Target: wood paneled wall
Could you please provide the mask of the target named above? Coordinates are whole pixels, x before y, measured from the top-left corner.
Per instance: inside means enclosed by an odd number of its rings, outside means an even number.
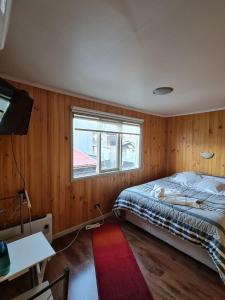
[[[100,202],[105,213],[110,211],[114,201],[121,190],[129,186],[141,183],[155,178],[164,176],[166,171],[166,137],[165,133],[166,125],[166,119],[108,105],[102,104],[92,101],[84,100],[26,85],[15,83],[13,85],[26,90],[34,100],[34,106],[28,136],[13,136],[16,159],[26,180],[26,184],[32,201],[32,213],[33,217],[41,216],[49,212],[53,213],[54,232],[56,233],[81,223],[97,216],[98,212],[93,207],[93,203]],[[74,105],[144,119],[143,132],[143,167],[139,170],[112,175],[107,175],[71,182],[70,175],[70,147],[71,143],[70,120],[70,108]],[[12,156],[10,136],[0,136],[0,198],[15,195],[22,186],[22,182],[16,171]],[[15,222],[18,218],[17,204],[16,200],[10,201],[0,201],[0,207],[5,208],[6,212],[0,215],[0,225],[4,226]]]
[[[225,110],[213,112],[189,115],[184,116],[172,117],[167,119],[167,173],[170,174],[185,170],[192,170],[201,172],[212,175],[225,176]],[[207,151],[214,152],[215,156],[211,159],[207,160],[200,157],[200,152]]]

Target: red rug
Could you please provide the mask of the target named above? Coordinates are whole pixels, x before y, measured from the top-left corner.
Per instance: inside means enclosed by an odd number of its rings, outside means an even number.
[[[152,296],[131,250],[118,224],[104,224],[102,227],[92,230],[92,242],[96,273],[99,298],[99,300],[153,300],[153,296]]]

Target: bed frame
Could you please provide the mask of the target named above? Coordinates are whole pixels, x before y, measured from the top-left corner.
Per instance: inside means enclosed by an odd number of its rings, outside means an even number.
[[[165,229],[164,229],[152,224],[145,220],[126,210],[124,213],[124,216],[126,220],[143,229],[149,233],[153,235],[167,243],[184,253],[188,255],[207,266],[217,272],[218,272],[215,265],[214,264],[207,251],[200,247],[200,246],[193,244],[190,242],[182,239],[172,234]]]

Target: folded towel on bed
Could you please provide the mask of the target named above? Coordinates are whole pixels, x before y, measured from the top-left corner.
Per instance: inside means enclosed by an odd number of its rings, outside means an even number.
[[[193,198],[187,197],[184,195],[179,193],[175,190],[164,188],[158,185],[155,185],[153,188],[152,192],[151,190],[151,196],[159,199],[160,200],[176,205],[181,205],[188,206],[196,208],[201,208],[201,201],[197,199]]]

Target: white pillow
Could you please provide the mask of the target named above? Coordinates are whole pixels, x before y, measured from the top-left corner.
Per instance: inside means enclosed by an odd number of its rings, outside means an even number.
[[[197,183],[198,183],[202,180],[202,176],[200,174],[193,172],[180,172],[182,173],[177,173],[173,179],[172,180],[183,185],[188,186],[192,186]]]
[[[201,191],[216,194],[224,194],[225,192],[225,183],[223,183],[213,178],[205,177],[200,182],[195,184],[193,187],[194,188]]]
[[[202,179],[206,178],[209,179],[213,179],[221,183],[225,184],[225,177],[212,176],[206,175],[201,176],[204,178]]]

